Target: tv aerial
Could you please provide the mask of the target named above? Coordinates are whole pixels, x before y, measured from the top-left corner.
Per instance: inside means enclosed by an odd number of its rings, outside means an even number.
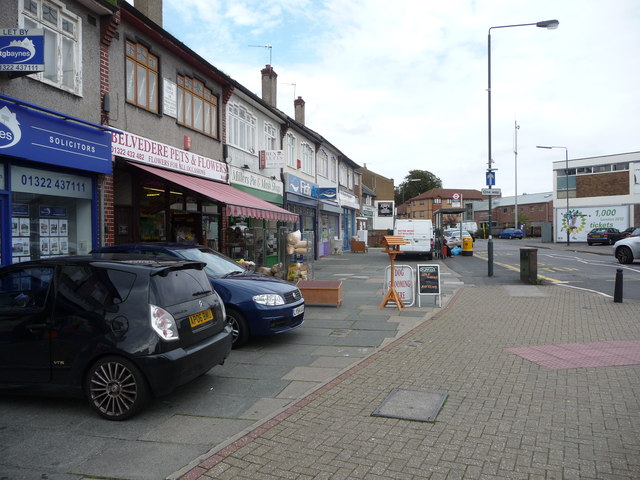
[[[249,47],[265,48],[269,50],[269,65],[272,65],[272,45],[266,44],[268,45],[249,45]]]

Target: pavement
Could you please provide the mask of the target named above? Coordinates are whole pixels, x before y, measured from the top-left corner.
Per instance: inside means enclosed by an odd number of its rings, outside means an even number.
[[[486,277],[486,263],[480,258],[486,242],[478,241],[478,256],[412,263],[439,264],[442,307],[437,307],[435,295],[420,297],[422,305],[399,310],[393,307],[378,308],[385,293],[382,284],[389,257],[379,249],[321,258],[314,265],[314,280],[342,280],[344,301],[340,307],[307,306],[304,329],[331,328],[335,337],[348,335],[355,348],[359,333],[371,328],[396,332],[365,356],[337,371],[335,375],[211,449],[167,478],[176,479],[465,479],[640,479],[640,301],[613,302],[610,297],[546,282],[530,286],[519,281],[519,273],[496,267],[494,277]],[[587,249],[586,245],[564,245],[522,241],[522,247],[566,249]],[[484,268],[466,268],[483,263]]]

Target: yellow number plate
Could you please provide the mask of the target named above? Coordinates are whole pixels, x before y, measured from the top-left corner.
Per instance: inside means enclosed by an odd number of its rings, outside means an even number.
[[[196,327],[205,323],[209,321],[213,320],[213,312],[210,309],[191,315],[188,317],[192,328]]]

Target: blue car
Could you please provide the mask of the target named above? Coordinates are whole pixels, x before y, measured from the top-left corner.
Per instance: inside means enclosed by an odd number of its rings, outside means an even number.
[[[214,289],[223,301],[226,312],[226,318],[233,331],[233,347],[237,348],[245,344],[251,336],[260,336],[283,333],[303,325],[305,307],[304,300],[299,289],[289,282],[266,275],[248,271],[230,258],[206,246],[156,242],[101,247],[92,252],[114,252],[161,256],[169,256],[205,262],[205,271]]]
[[[499,232],[498,237],[501,239],[522,239],[524,236],[523,231],[519,229],[513,228],[506,228]]]

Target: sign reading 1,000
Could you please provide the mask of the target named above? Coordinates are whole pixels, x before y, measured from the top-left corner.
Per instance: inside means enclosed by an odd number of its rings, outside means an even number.
[[[608,217],[615,216],[616,214],[616,209],[606,209],[600,210],[596,209],[595,211],[595,215],[599,217]]]
[[[83,193],[88,191],[87,187],[84,182],[58,178],[58,179],[46,176],[30,175],[23,174],[21,177],[21,182],[23,186],[51,189],[62,191],[77,192]]]

